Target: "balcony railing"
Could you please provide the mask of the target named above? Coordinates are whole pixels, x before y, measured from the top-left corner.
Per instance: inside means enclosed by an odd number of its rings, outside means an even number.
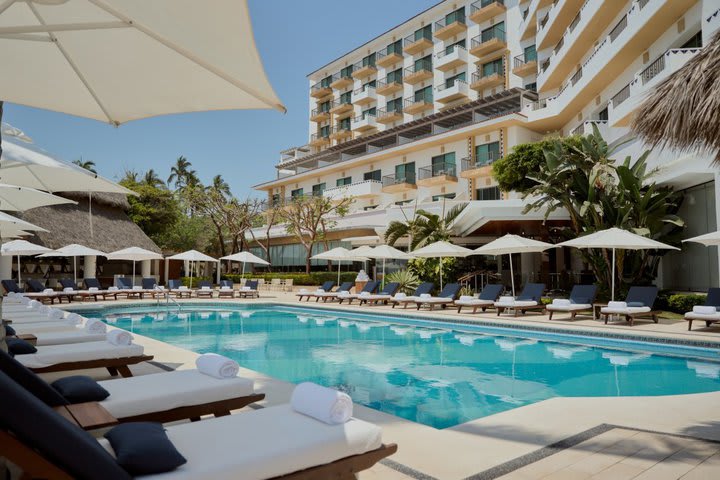
[[[327,85],[323,84],[323,82],[318,82],[311,87],[311,93],[315,93],[326,90],[331,90],[331,88],[328,83]]]
[[[616,108],[630,97],[631,93],[631,86],[632,85],[628,84],[612,97],[611,101],[613,108]]]
[[[436,91],[439,92],[455,87],[456,85],[461,88],[464,86],[467,87],[467,83],[464,79],[456,78],[449,82],[447,81],[435,87]]]
[[[628,21],[627,18],[627,14],[625,14],[617,24],[613,28],[609,34],[611,41],[615,41],[616,38],[624,31],[627,26]]]
[[[493,152],[489,152],[485,154],[478,157],[466,157],[461,160],[461,165],[462,171],[472,170],[484,167],[489,165],[500,158],[499,153]]]
[[[455,53],[456,49],[459,49],[466,50],[465,46],[458,44],[456,44],[449,47],[445,50],[443,50],[434,55],[439,59],[449,55]]]
[[[400,176],[394,174],[388,175],[382,177],[382,183],[383,187],[393,186],[394,185],[409,184],[413,185],[416,184],[416,175],[414,171],[412,172],[408,172],[404,175]]]
[[[580,68],[570,79],[570,84],[574,86],[578,81],[582,78],[583,72],[582,68]]]
[[[456,165],[453,163],[444,162],[425,167],[418,168],[418,176],[420,180],[436,177],[443,176],[456,177]]]
[[[471,83],[473,84],[477,82],[482,79],[494,76],[495,75],[499,75],[500,77],[504,77],[505,73],[503,68],[497,67],[499,68],[494,68],[490,71],[478,71],[473,73],[471,77]]]
[[[471,4],[471,11],[470,9],[471,14],[475,13],[475,12],[492,4],[496,3],[500,5],[504,5],[504,0],[480,0]]]
[[[403,43],[404,48],[411,46],[416,43],[425,40],[431,42],[433,41],[432,37],[432,33],[424,33],[417,37],[416,38],[415,34],[410,35],[404,38]]]
[[[387,110],[387,108],[382,108],[377,110],[376,117],[378,119],[382,119],[389,116],[400,115],[402,115],[403,111],[403,110],[402,106],[399,107],[391,110]]]
[[[410,67],[405,68],[404,73],[404,77],[406,77],[418,73],[423,72],[423,71],[432,73],[432,63],[430,60],[426,60],[414,65]]]
[[[442,20],[435,22],[434,29],[436,32],[440,30],[457,22],[465,25],[466,21],[464,15],[455,15],[451,18]]]
[[[351,105],[352,103],[352,99],[350,98],[347,98],[343,99],[337,99],[333,101],[330,105],[330,109],[343,105]]]
[[[640,73],[640,76],[643,86],[665,69],[665,53],[649,65]]]
[[[325,133],[316,133],[311,135],[311,141],[322,140],[328,140],[330,132],[329,131]]]
[[[505,31],[500,29],[493,28],[483,32],[479,35],[473,38],[471,42],[471,48],[474,48],[482,44],[490,41],[496,39],[505,42]]]
[[[367,61],[363,60],[355,63],[353,66],[353,71],[357,71],[364,68],[376,68],[376,61],[374,58],[373,60],[369,60]]]
[[[312,110],[311,115],[311,117],[315,117],[322,114],[329,114],[330,105],[326,106],[328,107],[317,108]]]
[[[359,88],[354,90],[353,92],[353,96],[356,96],[362,93],[369,92],[367,93],[372,93],[376,88],[377,87],[367,84]]]
[[[513,68],[515,69],[519,68],[524,67],[527,63],[536,61],[536,58],[526,59],[525,55],[521,54],[513,58]]]
[[[570,23],[568,27],[568,32],[573,32],[579,23],[581,19],[582,10],[580,10]]]
[[[419,98],[413,97],[409,97],[404,99],[404,108],[406,109],[420,103],[425,104],[432,104],[434,100],[432,95],[427,95],[427,94]]]
[[[371,117],[373,119],[377,118],[375,113],[365,112],[367,113],[361,113],[363,114],[357,116],[352,119],[353,122],[359,122]]]

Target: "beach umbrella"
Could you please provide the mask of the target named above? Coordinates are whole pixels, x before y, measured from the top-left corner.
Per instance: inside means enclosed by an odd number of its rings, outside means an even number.
[[[442,267],[442,259],[446,257],[465,257],[473,253],[473,251],[464,247],[458,246],[446,241],[439,241],[408,253],[413,257],[424,258],[440,258],[440,289],[442,290],[443,286]]]
[[[270,263],[259,257],[249,252],[245,251],[240,252],[226,256],[220,258],[220,260],[227,260],[231,262],[234,261],[242,262],[243,265],[242,270],[242,278],[244,278],[245,267],[246,263],[258,264],[265,265],[270,265]]]
[[[32,143],[32,139],[19,129],[9,124],[4,122],[0,122],[0,137],[7,136],[14,137],[24,142],[28,143]]]
[[[137,247],[130,247],[106,254],[107,260],[131,260],[133,263],[133,286],[135,283],[135,271],[136,261],[152,260],[157,259],[161,259],[164,257],[160,254],[152,251]]]
[[[78,204],[75,201],[31,188],[24,187],[0,183],[0,210],[7,211],[23,211],[44,206],[63,204]]]
[[[614,300],[616,260],[616,250],[641,250],[664,249],[680,250],[679,248],[671,246],[631,232],[620,228],[613,227],[557,244],[557,247],[565,246],[583,249],[588,248],[612,249],[611,290],[611,300]]]
[[[17,256],[18,272],[18,284],[21,284],[21,271],[20,256],[30,256],[50,252],[51,249],[40,245],[34,244],[25,240],[14,240],[9,242],[5,243],[0,246],[0,255],[7,256]]]
[[[343,247],[337,247],[335,248],[310,257],[311,259],[318,260],[323,260],[338,261],[338,286],[340,283],[340,269],[342,260],[351,261],[362,261],[367,260],[367,257],[360,257]]]
[[[515,295],[514,273],[512,259],[512,254],[519,253],[526,253],[541,252],[554,246],[552,244],[511,234],[508,234],[495,240],[474,250],[474,254],[489,255],[508,255],[510,261],[511,281],[513,296]]]
[[[720,246],[720,231],[716,231],[687,239],[681,241],[684,242],[692,242],[699,243],[705,246]]]
[[[389,245],[381,245],[371,249],[372,250],[365,256],[375,259],[382,259],[382,285],[385,286],[385,268],[387,259],[409,259],[413,257]]]
[[[48,232],[43,228],[35,225],[31,223],[5,213],[0,211],[0,239],[5,238],[15,237],[23,234],[25,230]],[[7,231],[7,236],[5,235]]]
[[[370,257],[369,257],[368,253],[372,252],[374,247],[373,247],[369,245],[362,245],[362,246],[355,248],[351,250],[352,253],[358,256],[372,258]],[[364,270],[367,270],[368,264],[367,266],[367,261],[363,261],[363,266]]]
[[[196,250],[190,250],[188,251],[167,257],[166,260],[181,260],[190,262],[204,261],[211,262],[218,262],[219,260],[202,253]],[[193,271],[191,262],[190,266],[190,287],[192,288]]]
[[[77,285],[76,259],[80,256],[106,256],[104,252],[97,250],[78,244],[70,244],[62,248],[39,255],[39,257],[73,257],[73,274],[74,284]]]

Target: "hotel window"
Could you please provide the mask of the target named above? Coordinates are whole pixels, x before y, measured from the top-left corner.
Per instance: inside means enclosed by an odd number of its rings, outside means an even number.
[[[337,125],[339,130],[350,130],[351,128],[351,118],[349,117],[338,121]]]
[[[373,88],[377,87],[376,86],[376,80],[372,80],[362,85],[362,89],[363,91],[367,90],[368,87]]]
[[[276,193],[272,195],[271,200],[271,206],[275,206],[280,204],[280,194]]]
[[[449,88],[453,86],[457,80],[464,82],[466,81],[466,74],[467,73],[463,72],[461,73],[453,76],[446,79],[445,82],[445,88]]]
[[[531,46],[525,47],[524,50],[524,61],[527,62],[536,61],[537,59],[536,45],[532,45]]]
[[[386,111],[389,112],[402,111],[403,101],[402,103],[403,98],[395,98],[397,99],[389,100],[386,104]]]
[[[326,184],[323,182],[324,183],[317,184],[312,186],[312,195],[315,196],[322,196],[322,195],[326,188]]]
[[[362,111],[361,115],[362,119],[364,119],[368,116],[376,116],[377,109],[375,108],[377,107],[373,107]]]
[[[450,193],[446,194],[436,195],[432,196],[432,201],[437,201],[443,199],[453,199],[456,197],[456,193]]]
[[[432,70],[432,63],[431,54],[415,61],[414,64],[414,72],[418,72],[424,70]]]
[[[330,125],[326,125],[319,128],[319,136],[322,137],[328,137],[330,133]]]
[[[500,158],[500,146],[499,142],[494,142],[490,143],[476,146],[475,151],[475,161],[477,166],[487,165]]]
[[[386,53],[387,55],[396,54],[402,55],[402,40],[396,40],[398,41],[392,43],[388,45],[386,49]]]
[[[325,88],[329,88],[332,81],[332,76],[328,76],[324,78],[323,78],[320,82],[321,87]]]
[[[536,82],[532,82],[532,83],[527,84],[523,87],[527,90],[537,92],[537,84]]]
[[[353,65],[349,65],[349,66],[343,68],[340,72],[340,77],[342,78],[351,76],[353,72]]]
[[[481,42],[486,42],[496,38],[500,40],[505,41],[505,37],[504,22],[499,22],[491,27],[482,31],[481,34]]]
[[[496,185],[495,187],[483,188],[476,190],[476,200],[501,200],[501,193],[499,188]]]
[[[394,205],[399,206],[405,205],[413,202],[415,200],[411,199],[407,199],[409,200],[403,200],[394,202]]]
[[[455,22],[465,23],[465,8],[463,7],[459,9],[450,13],[445,16],[445,26],[449,25]]]
[[[326,102],[322,102],[319,106],[319,111],[321,112],[325,112],[325,113],[329,112],[329,111],[331,107],[331,102],[329,101],[324,101]]]
[[[681,48],[685,49],[686,48],[700,48],[703,46],[702,41],[702,33],[703,32],[699,31],[684,44],[679,48]]]
[[[363,177],[364,182],[365,181],[372,180],[377,181],[381,181],[382,177],[380,169],[369,172],[366,172]]]
[[[369,66],[373,66],[374,67],[376,63],[376,53],[373,53],[363,58],[362,63],[363,67]]]
[[[432,169],[432,175],[435,176],[446,174],[453,176],[455,175],[455,152],[450,152],[445,154],[437,156],[432,157],[431,161]]]
[[[466,41],[467,40],[463,39],[450,45],[446,46],[445,51],[446,54],[450,54],[456,47],[461,47],[464,49],[466,46]]]
[[[504,66],[503,57],[497,59],[483,64],[481,67],[482,76],[485,77],[495,74],[504,75]]]
[[[414,32],[414,41],[418,41],[422,39],[425,39],[432,40],[432,25],[427,25],[419,29]]]
[[[598,113],[598,120],[603,121],[607,121],[609,118],[608,109],[607,105],[604,109],[599,112]]]
[[[299,189],[292,190],[291,193],[291,198],[297,198],[302,197],[304,193],[304,189],[302,188],[297,188]]]
[[[352,177],[349,176],[349,177],[340,178],[336,180],[336,186],[340,187],[341,186],[350,185],[352,182]]]
[[[344,103],[346,104],[351,103],[351,96],[352,92],[350,91],[343,93],[339,96],[340,103]]]
[[[402,83],[403,77],[402,68],[401,68],[387,74],[386,78],[386,82],[387,84],[396,83]]]
[[[433,103],[433,97],[432,86],[428,86],[416,91],[414,94],[414,102],[420,102]]]
[[[401,183],[409,183],[414,184],[416,180],[415,169],[415,162],[404,163],[406,164],[395,165],[395,176],[396,182]]]

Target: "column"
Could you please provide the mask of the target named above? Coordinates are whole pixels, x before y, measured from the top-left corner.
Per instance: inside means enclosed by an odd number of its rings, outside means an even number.
[[[151,260],[144,260],[140,262],[140,272],[141,278],[146,278],[151,276]]]
[[[84,259],[83,266],[84,278],[96,278],[96,256],[85,256]],[[83,279],[78,278],[78,283]]]
[[[17,256],[8,256],[2,255],[4,256],[0,256],[0,277],[3,279],[12,279],[12,272],[13,260],[17,261]],[[18,285],[21,287],[22,289],[22,285]]]

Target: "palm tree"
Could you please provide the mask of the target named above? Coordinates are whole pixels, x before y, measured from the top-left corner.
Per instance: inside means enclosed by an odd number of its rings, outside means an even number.
[[[211,185],[207,187],[207,189],[213,191],[222,195],[225,197],[230,197],[231,193],[229,185],[222,177],[220,174],[214,176]]]
[[[434,214],[425,210],[421,209],[417,211],[414,217],[406,222],[394,221],[390,222],[385,234],[385,241],[392,246],[401,238],[405,237],[409,237],[411,251],[437,241],[445,240],[449,240],[452,234],[452,227],[454,222],[466,206],[464,205],[457,205],[449,210],[446,214],[440,215]]]
[[[123,177],[119,182],[125,186],[138,184],[139,175],[136,171],[130,170],[125,170]]]
[[[191,163],[184,156],[180,156],[176,161],[176,164],[171,169],[171,173],[167,181],[168,186],[174,182],[175,188],[179,190],[188,185],[191,179],[197,180],[196,172],[190,169]]]
[[[153,169],[149,169],[144,175],[143,182],[148,185],[154,187],[164,186],[165,185],[158,175]]]
[[[71,163],[73,163],[93,173],[97,173],[95,169],[96,164],[92,161],[83,161],[82,158],[75,160]]]

